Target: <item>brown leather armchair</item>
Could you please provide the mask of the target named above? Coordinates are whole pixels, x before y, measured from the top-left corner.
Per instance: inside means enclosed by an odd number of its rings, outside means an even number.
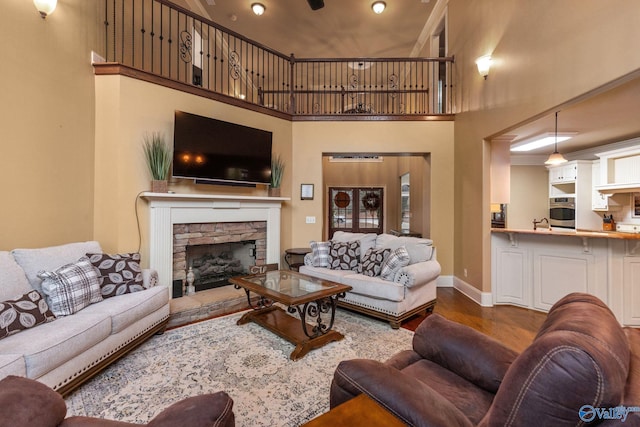
[[[131,427],[140,425],[123,422],[86,417],[74,416],[65,419],[67,409],[64,399],[56,392],[47,386],[37,381],[23,377],[9,376],[0,381],[0,427],[15,427],[19,426],[40,427]],[[210,426],[231,427],[235,425],[234,415],[232,411],[233,401],[224,391],[211,394],[189,397],[170,406],[151,420],[147,425],[151,427],[175,427],[179,426],[200,427]]]
[[[640,329],[622,328],[608,307],[593,295],[574,293],[563,298],[553,306],[532,344],[519,355],[496,341],[466,326],[449,321],[437,314],[430,315],[417,329],[413,339],[413,349],[400,352],[384,363],[361,359],[341,362],[335,371],[330,394],[330,403],[332,408],[362,393],[367,394],[409,425],[416,426],[575,426],[603,420],[600,408],[624,407],[640,409]],[[640,413],[631,410],[624,419],[605,420],[601,425],[640,426]],[[622,412],[614,410],[608,413],[615,415]]]

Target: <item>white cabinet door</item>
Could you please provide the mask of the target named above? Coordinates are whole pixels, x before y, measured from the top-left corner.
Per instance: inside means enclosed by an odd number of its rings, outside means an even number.
[[[631,326],[640,326],[640,257],[634,256],[625,256],[623,262],[623,324]]]
[[[528,260],[529,252],[524,249],[513,247],[497,247],[494,254],[495,264],[494,270],[495,302],[497,304],[513,304],[528,307],[530,304],[530,282],[528,278],[530,269]]]
[[[541,249],[534,251],[533,294],[533,307],[541,310],[548,311],[554,303],[571,292],[589,292],[589,281],[594,279],[594,255],[577,253],[573,254],[565,252],[554,252]]]
[[[576,181],[577,177],[577,164],[573,163],[573,164],[564,165],[562,175],[563,173],[563,181],[566,182],[571,182]]]
[[[550,183],[566,183],[575,182],[577,178],[577,165],[575,162],[571,162],[566,165],[554,166],[549,168],[549,179]]]
[[[549,179],[550,183],[559,183],[563,182],[564,168],[561,166],[555,166],[557,167],[553,167],[549,168]]]

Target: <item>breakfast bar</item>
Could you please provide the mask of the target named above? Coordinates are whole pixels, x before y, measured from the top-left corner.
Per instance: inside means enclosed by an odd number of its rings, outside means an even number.
[[[546,228],[525,229],[493,228],[491,235],[492,257],[492,291],[494,304],[510,304],[547,312],[552,305],[566,294],[577,291],[590,293],[605,301],[622,324],[629,326],[640,326],[640,234],[606,231],[579,230]]]

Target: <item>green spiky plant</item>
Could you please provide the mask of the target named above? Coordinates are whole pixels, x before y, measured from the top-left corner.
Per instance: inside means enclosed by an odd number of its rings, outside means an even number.
[[[271,170],[271,181],[270,188],[280,188],[281,183],[285,168],[285,164],[281,157],[279,155],[272,157]]]
[[[168,178],[170,166],[172,161],[173,153],[172,147],[166,143],[164,136],[161,132],[152,132],[154,133],[144,135],[144,142],[143,146],[145,157],[149,171],[153,180],[167,180]]]

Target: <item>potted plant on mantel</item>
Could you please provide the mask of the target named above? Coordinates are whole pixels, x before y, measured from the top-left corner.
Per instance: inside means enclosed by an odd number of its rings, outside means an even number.
[[[166,143],[163,133],[158,132],[144,135],[144,145],[143,145],[146,162],[152,179],[151,184],[151,191],[157,193],[164,193],[168,192],[168,179],[169,171],[173,155],[172,147]]]
[[[284,162],[281,157],[278,155],[272,158],[271,169],[271,181],[269,189],[269,195],[273,197],[279,197],[281,192],[280,193],[280,188],[285,166]]]

